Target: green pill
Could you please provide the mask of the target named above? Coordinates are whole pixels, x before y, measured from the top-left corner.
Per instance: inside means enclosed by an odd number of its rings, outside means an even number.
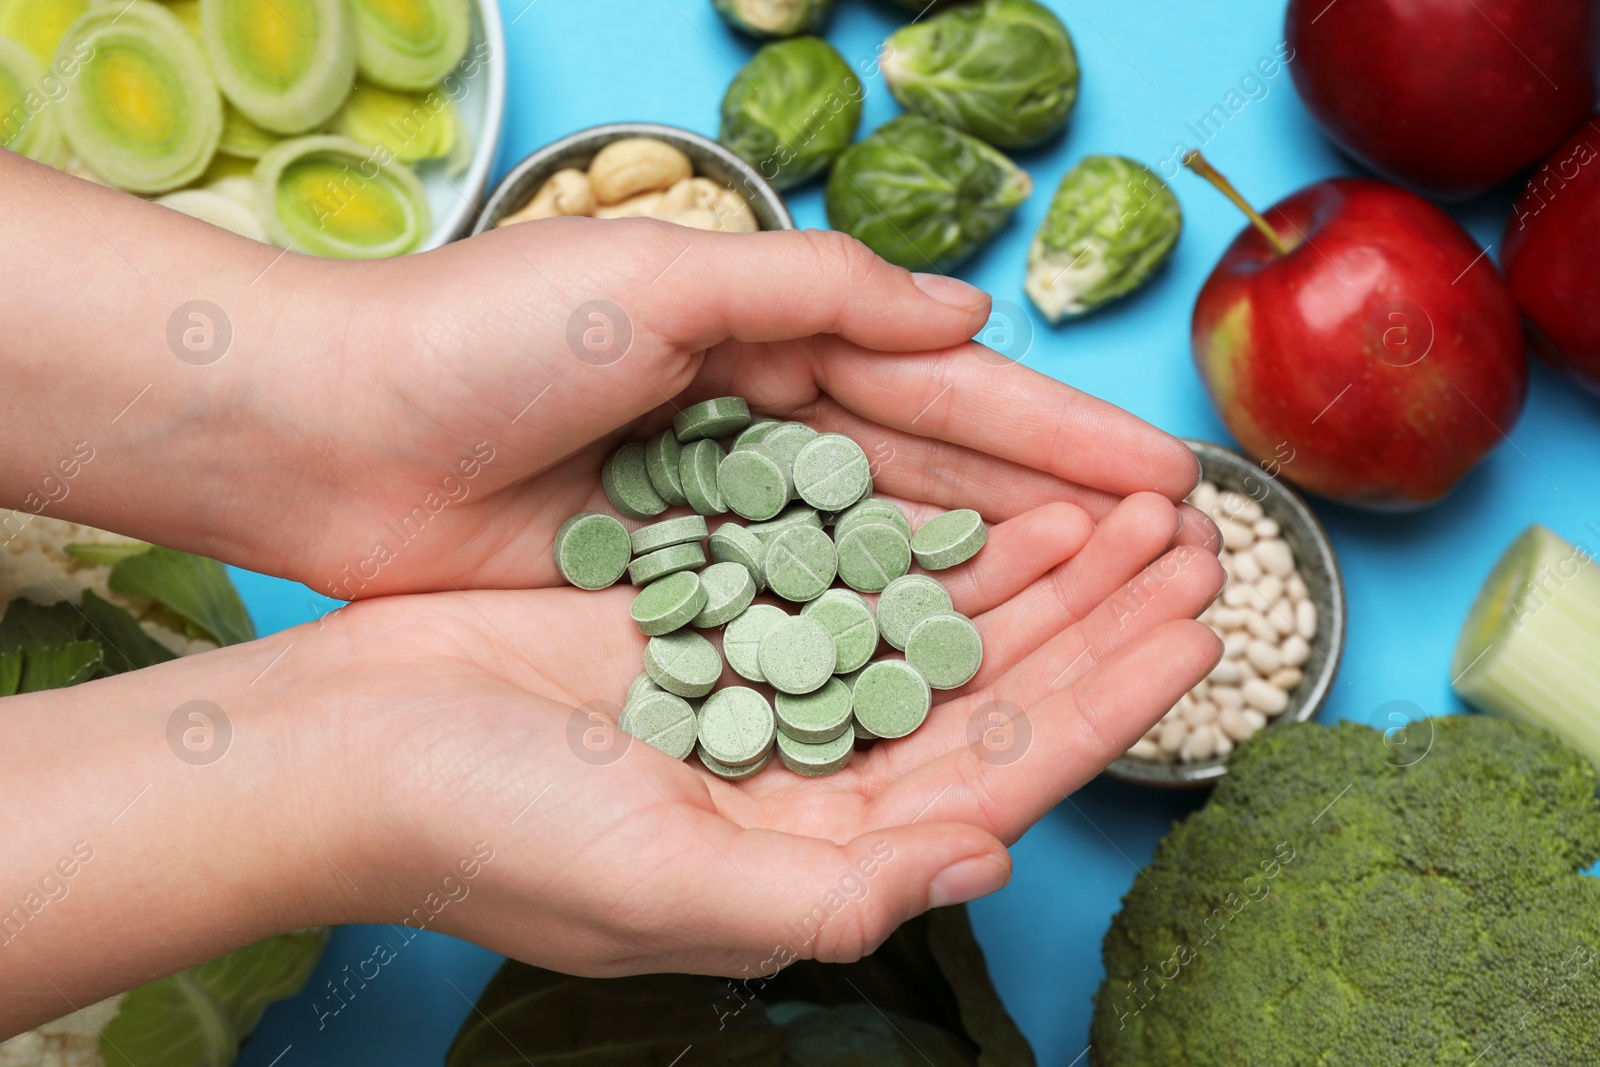
[[[835,535],[836,540],[857,523],[867,521],[887,522],[898,527],[909,540],[912,534],[909,522],[901,508],[891,501],[874,497],[859,502],[838,515],[835,524]]]
[[[664,691],[652,681],[647,673],[640,673],[629,686],[625,698],[624,705],[631,703],[647,693]]]
[[[697,542],[675,545],[638,557],[628,566],[629,579],[634,585],[643,586],[675,572],[697,569],[704,566],[706,561],[702,546]]]
[[[981,665],[983,652],[981,636],[972,621],[960,613],[948,612],[926,618],[916,624],[910,632],[905,647],[906,660],[921,673],[932,688],[944,690],[956,688],[971,680]]]
[[[769,520],[751,523],[745,528],[752,534],[760,538],[765,542],[770,540],[772,536],[792,526],[801,525],[809,525],[821,529],[823,525],[821,516],[815,509],[802,503],[796,503],[790,505],[777,516]]]
[[[933,615],[947,613],[953,610],[952,600],[944,586],[936,580],[924,575],[906,575],[892,581],[884,589],[878,600],[876,619],[880,632],[886,642],[896,649],[903,651],[911,631],[917,623]]]
[[[707,754],[703,746],[697,746],[697,755],[708,771],[721,778],[730,781],[740,781],[753,776],[765,768],[771,761],[771,751],[754,763],[741,767],[732,767],[719,762]]]
[[[852,716],[852,732],[855,739],[859,741],[867,741],[876,740],[877,736],[861,724],[860,719]]]
[[[759,654],[761,643],[769,630],[791,617],[776,605],[754,604],[726,625],[723,635],[723,651],[729,665],[736,674],[752,682],[765,683],[767,679],[760,669]]]
[[[756,443],[765,438],[780,422],[772,417],[757,417],[743,430],[738,433],[731,443],[730,451],[737,449],[751,447]]]
[[[836,673],[843,674],[851,672],[865,665],[877,648],[879,635],[872,611],[863,598],[847,590],[830,589],[801,609],[802,616],[816,619],[829,631],[836,644]]]
[[[892,659],[878,661],[869,665],[856,680],[853,691],[855,716],[870,735],[880,738],[898,738],[910,734],[924,722],[931,708],[931,690],[928,683],[916,669],[904,660]]]
[[[841,511],[863,498],[871,489],[872,481],[868,457],[856,442],[840,434],[829,433],[820,435],[806,443],[796,455],[793,466],[793,482],[795,490],[804,502],[822,511]]]
[[[684,446],[680,460],[680,474],[681,484],[690,507],[703,516],[725,513],[728,509],[717,486],[717,471],[724,457],[722,448],[713,440],[701,439]]]
[[[684,570],[669,575],[649,584],[634,599],[629,613],[640,632],[648,636],[657,636],[671,632],[689,624],[706,605],[709,592],[700,579],[693,571]]]
[[[673,422],[673,428],[679,440],[686,443],[697,440],[723,437],[740,431],[750,424],[751,418],[747,403],[742,397],[724,397],[702,401],[678,413]]]
[[[792,737],[780,730],[776,739],[776,752],[783,765],[795,773],[810,777],[828,776],[842,770],[848,765],[853,755],[855,738],[848,726],[835,738],[821,743],[808,743]]]
[[[952,567],[971,559],[987,541],[987,530],[979,513],[970,509],[960,509],[942,514],[925,522],[911,538],[911,547],[917,563],[927,570],[939,570]]]
[[[669,506],[684,506],[689,502],[683,491],[680,472],[682,445],[674,432],[669,429],[657,434],[647,441],[645,454],[647,474],[652,486]]]
[[[679,630],[665,635],[652,637],[647,644],[644,657],[645,670],[653,682],[668,692],[684,698],[697,698],[709,694],[721,674],[722,660],[715,647],[705,638],[690,630]]]
[[[811,693],[800,695],[779,692],[773,702],[779,731],[798,741],[817,743],[830,741],[849,731],[852,714],[852,694],[849,687],[837,678],[830,678],[823,686]]]
[[[837,658],[833,639],[821,622],[802,616],[790,616],[773,626],[763,637],[758,652],[759,668],[770,684],[779,691],[792,694],[810,693],[823,686],[832,676]]]
[[[714,531],[708,540],[709,555],[712,561],[737,563],[747,569],[755,583],[758,591],[765,586],[764,566],[765,546],[761,539],[736,523],[726,521]]]
[[[730,622],[749,608],[757,592],[754,579],[740,563],[727,562],[714,564],[701,571],[698,577],[705,594],[703,605],[690,623],[697,628],[711,628]]]
[[[807,525],[796,525],[777,534],[768,542],[764,568],[768,589],[773,593],[790,601],[801,602],[815,599],[830,587],[837,573],[837,558],[833,543],[821,529]]]
[[[566,581],[581,589],[598,590],[612,586],[626,571],[629,554],[629,538],[625,527],[615,517],[598,512],[586,511],[573,516],[559,526],[554,543],[554,561],[558,571]]]
[[[660,549],[705,539],[707,535],[707,526],[703,516],[696,514],[661,521],[641,528],[631,533],[631,548],[634,555],[644,555]]]
[[[631,442],[620,447],[607,458],[602,467],[602,487],[611,504],[624,516],[636,519],[651,518],[666,510],[667,503],[653,487],[647,471],[644,443]]]
[[[618,729],[646,743],[674,759],[683,760],[694,750],[698,726],[695,712],[686,700],[667,692],[647,693],[624,707],[618,722]]]
[[[765,697],[753,689],[742,686],[731,686],[717,691],[706,699],[699,712],[698,739],[702,751],[720,764],[730,767],[739,767],[753,764],[769,754],[775,739],[775,720],[773,711]]]
[[[853,589],[864,592],[880,592],[894,580],[906,574],[910,568],[912,553],[910,542],[897,527],[886,522],[861,520],[845,531],[837,540],[837,566],[839,578]]]
[[[755,450],[772,458],[783,471],[791,492],[793,491],[793,472],[795,460],[802,448],[818,436],[818,432],[803,423],[785,421],[772,429],[753,446]]]
[[[728,509],[746,519],[765,520],[780,514],[790,498],[790,485],[788,476],[778,463],[757,449],[753,448],[729,453],[718,465],[716,485]]]

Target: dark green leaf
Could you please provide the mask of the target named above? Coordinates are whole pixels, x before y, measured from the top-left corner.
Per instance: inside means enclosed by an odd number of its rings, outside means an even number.
[[[238,1038],[213,997],[185,972],[132,990],[122,1001],[118,1013],[102,1030],[100,1046],[106,1067],[218,1067],[235,1061]]]
[[[18,597],[9,602],[0,621],[0,652],[29,651],[36,649],[58,648],[83,638],[86,625],[82,613],[70,603],[63,601],[47,606],[41,606],[24,597]]]
[[[214,999],[230,1022],[234,1031],[242,1037],[254,1030],[266,1008],[274,1001],[297,995],[321,958],[329,934],[326,926],[280,935],[235,951],[217,960],[193,968],[186,973],[203,986]]]
[[[90,590],[85,590],[80,609],[87,624],[88,636],[98,641],[104,649],[104,659],[96,676],[106,676],[139,669],[176,658],[175,654],[145,633],[131,614],[121,607],[103,599]]]
[[[255,639],[256,633],[242,601],[221,564],[208,558],[156,546],[147,551],[122,559],[111,568],[109,586],[115,592],[149,598],[159,603],[221,645],[235,644]]]
[[[791,1002],[774,1006],[768,1013],[783,1028],[786,1040],[784,1067],[970,1067],[975,1061],[966,1043],[949,1032],[911,1018],[883,1012],[867,1003],[846,1004],[830,1008]]]
[[[65,546],[66,553],[74,558],[94,565],[111,566],[122,560],[149,550],[153,546],[143,542],[121,542],[119,543],[71,543]]]
[[[964,1029],[980,1048],[979,1067],[1032,1067],[1036,1062],[1033,1050],[1005,1008],[990,978],[983,951],[975,939],[966,907],[939,908],[928,913],[929,926],[928,943],[942,973],[954,991]]]
[[[21,677],[24,654],[17,651],[0,653],[0,697],[13,695],[18,692],[21,682]]]
[[[102,661],[102,648],[96,641],[78,641],[57,648],[28,650],[23,656],[19,692],[27,693],[67,687],[88,680]]]

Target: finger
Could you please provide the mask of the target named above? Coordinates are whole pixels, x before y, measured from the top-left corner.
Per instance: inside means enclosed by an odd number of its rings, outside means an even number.
[[[968,562],[932,574],[950,594],[955,610],[974,618],[987,613],[1022,593],[1061,563],[1080,552],[1096,530],[1087,513],[1073,504],[1057,502],[1046,504],[992,527],[985,547]]]
[[[1191,545],[1216,555],[1220,554],[1222,546],[1220,531],[1215,523],[1208,515],[1191,505],[1185,503],[1179,505],[1178,509],[1182,524],[1174,540],[1175,545]]]
[[[1221,643],[1208,626],[1190,619],[1167,622],[1117,651],[1084,676],[1017,715],[1009,724],[1017,747],[1003,750],[1003,759],[982,744],[963,744],[938,758],[892,779],[885,775],[881,793],[868,810],[869,823],[891,825],[920,811],[923,818],[972,823],[1004,841],[1013,841],[1035,821],[1100,772],[1126,750],[1221,658]],[[970,699],[974,710],[980,710],[980,696]]]

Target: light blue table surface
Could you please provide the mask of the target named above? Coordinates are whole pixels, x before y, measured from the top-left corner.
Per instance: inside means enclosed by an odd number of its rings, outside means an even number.
[[[1316,501],[1341,559],[1350,600],[1349,648],[1323,719],[1366,718],[1387,701],[1404,700],[1433,715],[1461,710],[1448,688],[1448,661],[1459,624],[1482,577],[1507,542],[1531,522],[1543,522],[1569,538],[1600,545],[1600,407],[1539,366],[1524,417],[1510,438],[1441,505],[1411,516],[1374,516]],[[1049,0],[1074,34],[1083,70],[1082,96],[1065,139],[1019,156],[1039,188],[1009,227],[959,273],[1014,305],[1027,305],[1021,289],[1026,250],[1060,175],[1086,154],[1114,152],[1159,164],[1181,142],[1200,147],[1189,124],[1217,104],[1281,43],[1283,0]],[[999,990],[1045,1064],[1066,1067],[1085,1049],[1104,929],[1162,833],[1200,801],[1097,780],[1050,813],[1016,845],[1013,883],[971,909]],[[753,46],[721,25],[708,0],[505,0],[510,66],[508,121],[496,176],[527,153],[561,135],[593,124],[634,118],[676,124],[715,136],[720,97]],[[1147,291],[1077,324],[1053,330],[1035,319],[1026,365],[1119,404],[1174,434],[1227,441],[1189,358],[1188,325],[1193,298],[1242,219],[1219,195],[1185,172],[1171,182],[1185,208],[1185,233],[1168,270]],[[312,1004],[325,982],[370,956],[386,927],[339,930],[307,993],[272,1010],[242,1057],[243,1067],[436,1063],[500,958],[443,936],[427,935],[405,947],[340,1013],[319,1023]],[[1284,70],[1202,147],[1253,201],[1265,205],[1314,180],[1354,170],[1317,132]],[[875,0],[841,0],[827,37],[853,62],[865,61],[904,14]],[[263,632],[306,621],[322,602],[299,586],[239,573],[248,604]],[[1513,190],[1504,189],[1455,211],[1480,242],[1498,245]],[[801,226],[825,226],[820,187],[811,185],[788,198]],[[879,79],[870,79],[863,133],[899,111]]]

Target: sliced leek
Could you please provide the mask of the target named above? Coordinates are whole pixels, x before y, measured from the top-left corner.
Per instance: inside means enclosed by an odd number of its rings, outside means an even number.
[[[161,193],[187,184],[203,173],[216,150],[222,127],[221,99],[200,50],[179,21],[164,5],[147,0],[95,7],[72,24],[58,47],[58,56],[87,55],[57,107],[68,142],[86,166],[110,184],[137,193]]]
[[[423,185],[413,172],[382,148],[368,148],[349,138],[323,135],[285,141],[268,152],[257,164],[256,181],[268,234],[276,245],[307,253],[340,258],[377,258],[403,254],[417,249],[428,236],[431,227],[429,207]]]
[[[1456,647],[1451,668],[1453,689],[1466,701],[1482,711],[1543,725],[1600,767],[1600,565],[1585,547],[1576,547],[1541,525],[1531,526],[1511,544],[1490,573],[1471,608]]]
[[[198,41],[200,37],[200,0],[166,0],[166,5],[180,21],[194,38]]]
[[[454,147],[455,125],[451,101],[443,92],[412,93],[388,89],[362,81],[350,96],[335,123],[338,131],[369,147],[386,146],[398,160],[409,163],[446,156]]]
[[[371,81],[390,88],[405,90],[424,90],[442,81],[465,56],[470,36],[468,0],[351,0],[358,28],[360,70]]]
[[[225,193],[203,188],[181,190],[165,195],[154,202],[256,241],[267,243],[268,239],[258,212],[253,204],[246,203]]]
[[[43,90],[44,68],[31,51],[15,41],[0,36],[0,146],[56,167],[66,163],[65,141],[57,121],[57,109]]]
[[[223,128],[218,151],[242,159],[259,159],[264,153],[283,139],[280,135],[273,133],[258,126],[231,104],[225,102]]]
[[[0,0],[0,35],[22,44],[43,63],[50,63],[54,57],[59,43],[70,25],[91,7],[89,0]]]
[[[200,177],[195,184],[204,187],[214,185],[221,181],[233,178],[243,178],[253,183],[257,160],[226,154],[219,150],[204,173]]]
[[[299,134],[321,126],[338,111],[353,87],[356,68],[356,28],[346,0],[201,0],[201,39],[221,89],[231,103],[258,127],[279,134]]]

